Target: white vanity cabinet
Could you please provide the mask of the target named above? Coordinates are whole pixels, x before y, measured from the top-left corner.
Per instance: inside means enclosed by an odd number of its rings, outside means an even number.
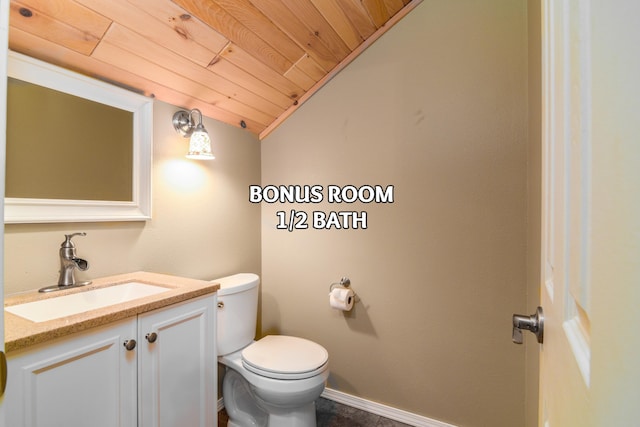
[[[173,426],[178,427],[192,426],[197,427],[217,426],[217,362],[215,344],[215,296],[171,306],[138,316],[138,334],[140,338],[138,356],[139,406],[139,427]]]
[[[7,426],[41,427],[48,426],[135,426],[137,421],[136,400],[137,395],[136,360],[135,352],[129,352],[123,347],[123,342],[136,336],[136,322],[134,318],[56,340],[50,344],[43,344],[16,354],[8,353],[8,381],[5,396],[5,406]]]
[[[4,399],[8,426],[50,427],[127,427],[186,426],[209,427],[217,425],[217,378],[215,348],[215,314],[216,294],[213,293],[162,308],[25,349],[8,355],[8,384]]]

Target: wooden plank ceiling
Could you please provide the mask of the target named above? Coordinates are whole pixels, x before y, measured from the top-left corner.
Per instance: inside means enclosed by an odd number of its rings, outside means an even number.
[[[11,0],[9,45],[10,49],[69,69],[123,86],[163,101],[186,108],[199,108],[206,116],[247,129],[263,138],[334,75],[422,0]]]

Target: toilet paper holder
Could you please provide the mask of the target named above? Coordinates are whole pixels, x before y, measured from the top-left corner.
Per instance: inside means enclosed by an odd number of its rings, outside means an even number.
[[[347,277],[342,277],[339,282],[335,282],[331,284],[329,290],[329,294],[336,287],[340,286],[346,288],[350,288],[351,283],[349,278]],[[357,294],[353,291],[354,300],[355,302],[359,302],[360,300]]]
[[[344,277],[338,282],[332,283],[329,288],[329,303],[331,308],[347,312],[351,311],[354,305],[358,300],[357,296],[354,291],[350,287],[351,283],[349,278]]]
[[[335,282],[330,285],[329,293],[330,292],[332,291],[334,287],[339,286],[346,287],[344,288],[349,288],[350,286],[350,279],[347,277],[342,277],[340,281],[341,282]]]

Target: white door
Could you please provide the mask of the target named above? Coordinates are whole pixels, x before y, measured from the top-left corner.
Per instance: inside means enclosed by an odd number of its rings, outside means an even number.
[[[541,347],[539,425],[551,427],[640,426],[640,344],[640,223],[640,26],[636,22],[640,12],[638,0],[542,0],[543,54],[543,188],[541,303],[545,312],[544,343]]]

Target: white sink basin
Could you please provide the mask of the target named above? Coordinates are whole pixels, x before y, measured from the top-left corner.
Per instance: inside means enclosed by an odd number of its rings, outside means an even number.
[[[129,282],[118,285],[84,291],[62,296],[6,307],[6,311],[34,322],[43,322],[114,305],[169,291],[169,288],[136,282]]]

